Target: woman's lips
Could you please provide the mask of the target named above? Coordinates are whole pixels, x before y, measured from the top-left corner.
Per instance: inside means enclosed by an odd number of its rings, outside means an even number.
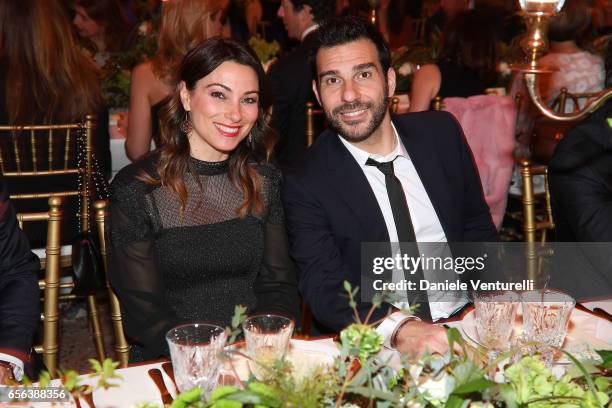
[[[214,125],[217,129],[223,136],[230,137],[234,137],[238,136],[241,126],[230,126],[217,123],[214,123]]]

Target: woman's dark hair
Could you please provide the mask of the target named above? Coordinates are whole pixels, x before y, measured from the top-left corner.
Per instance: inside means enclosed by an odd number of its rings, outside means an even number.
[[[578,41],[585,32],[589,26],[591,21],[589,6],[587,2],[583,0],[567,0],[561,12],[551,18],[549,23],[548,38],[550,41],[561,42],[573,40]]]
[[[184,209],[187,202],[187,193],[183,177],[188,173],[196,174],[190,163],[190,148],[188,136],[183,130],[183,123],[189,120],[189,114],[183,107],[180,97],[180,83],[184,82],[187,90],[193,91],[198,81],[207,76],[225,62],[231,61],[252,68],[258,77],[259,89],[259,116],[251,131],[251,142],[246,137],[229,156],[229,176],[233,183],[243,192],[244,200],[238,211],[238,216],[243,217],[252,212],[261,213],[264,208],[259,175],[253,164],[269,161],[275,144],[275,136],[267,122],[267,113],[270,103],[267,79],[260,62],[253,51],[245,44],[230,39],[212,38],[201,43],[186,54],[179,68],[176,86],[167,103],[160,113],[161,137],[163,145],[160,149],[157,165],[158,180],[145,173],[141,173],[141,178],[150,184],[166,186],[176,193]]]
[[[495,74],[499,53],[498,44],[498,29],[495,25],[495,20],[488,11],[478,10],[469,10],[457,14],[449,23],[442,36],[442,49],[439,60],[451,62],[473,70],[487,84]]]
[[[105,40],[107,51],[116,52],[124,49],[126,40],[129,35],[130,27],[125,18],[118,0],[76,0],[75,5],[83,8],[89,17],[98,24],[105,27]]]
[[[310,61],[313,77],[318,82],[316,59],[318,52],[321,48],[329,48],[353,42],[362,39],[370,40],[376,47],[380,64],[385,77],[390,66],[391,58],[389,48],[379,31],[370,23],[361,17],[353,16],[346,16],[344,17],[336,17],[326,20],[317,31],[317,35],[316,40],[310,55]]]

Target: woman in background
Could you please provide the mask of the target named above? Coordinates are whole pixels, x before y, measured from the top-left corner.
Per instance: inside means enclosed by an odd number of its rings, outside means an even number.
[[[236,304],[242,304],[252,312],[274,312],[296,317],[298,299],[295,274],[288,252],[283,210],[280,198],[280,172],[269,163],[275,140],[267,123],[266,112],[270,104],[262,66],[250,48],[233,40],[212,38],[190,51],[177,71],[177,84],[161,116],[162,147],[119,172],[112,183],[111,214],[110,280],[121,302],[126,334],[135,339],[132,360],[157,358],[168,353],[164,335],[171,328],[185,321],[207,321],[229,326]]]
[[[94,137],[94,153],[103,173],[110,172],[110,153],[107,126],[108,118],[101,91],[99,71],[91,58],[84,54],[77,44],[68,16],[58,0],[0,0],[0,124],[7,125],[55,124],[81,122],[89,114],[98,114],[98,124]],[[20,178],[18,183],[7,180],[11,194],[76,189],[76,180],[60,176],[46,177]],[[16,164],[7,153],[14,150],[9,136],[5,132],[0,139],[0,149],[3,153],[4,169],[15,168]],[[39,199],[34,202],[18,200],[14,204],[18,211],[44,211],[49,207]],[[63,237],[69,241],[76,232],[76,217],[66,217],[71,233],[62,233]],[[41,226],[30,234],[31,241],[45,241],[45,228]],[[77,214],[77,199],[67,199],[64,214]],[[39,171],[46,164],[46,160],[39,160]]]
[[[436,64],[426,64],[414,74],[410,97],[410,112],[424,111],[430,109],[431,103],[436,96],[444,97],[467,97],[484,93],[485,89],[495,81],[498,56],[498,40],[497,29],[488,13],[476,10],[471,10],[458,14],[449,24],[443,35],[441,56]]]
[[[90,47],[94,54],[94,58],[98,66],[103,67],[110,54],[119,52],[125,49],[127,39],[129,35],[130,28],[123,15],[119,0],[77,0],[74,6],[74,14],[73,22],[80,37],[84,39],[90,43]]]
[[[172,90],[176,80],[174,76],[182,59],[190,49],[208,38],[220,35],[222,30],[222,19],[226,0],[171,0],[163,3],[161,23],[158,40],[158,50],[153,59],[138,65],[133,69],[131,79],[128,130],[126,141],[126,154],[132,161],[136,161],[150,150],[152,139],[159,143],[159,137],[158,112],[161,106]]]

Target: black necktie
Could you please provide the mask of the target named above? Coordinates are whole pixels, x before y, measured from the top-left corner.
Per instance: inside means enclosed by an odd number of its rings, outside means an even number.
[[[392,211],[393,217],[397,232],[399,243],[415,243],[417,242],[405,194],[401,182],[394,173],[393,161],[381,162],[368,158],[366,165],[377,167],[384,175],[386,188]],[[416,290],[408,291],[408,299],[411,305],[418,303],[420,305],[415,314],[425,320],[431,320],[431,315],[426,291],[419,290],[419,281],[424,279],[422,268],[418,268],[413,275],[412,281],[416,282]],[[412,249],[406,251],[400,246],[402,253],[406,253],[412,257],[418,257],[418,247],[414,244],[408,246]]]

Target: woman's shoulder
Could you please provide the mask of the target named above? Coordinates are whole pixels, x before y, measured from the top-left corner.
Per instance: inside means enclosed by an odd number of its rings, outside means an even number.
[[[146,181],[146,177],[156,181],[159,177],[156,169],[156,165],[158,160],[158,153],[152,152],[136,162],[125,167],[116,174],[111,183],[111,189],[113,197],[122,195],[126,193],[132,194],[137,193],[145,194],[157,188],[157,186]]]
[[[257,171],[259,175],[272,182],[277,182],[281,180],[282,175],[280,170],[274,163],[268,162],[257,162],[254,166]]]

